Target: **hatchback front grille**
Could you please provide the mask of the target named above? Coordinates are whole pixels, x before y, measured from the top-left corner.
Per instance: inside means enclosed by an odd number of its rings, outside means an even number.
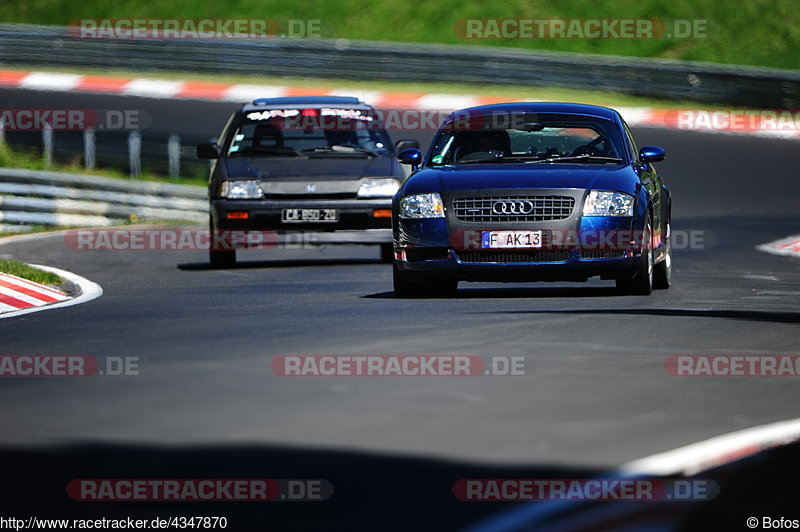
[[[463,251],[458,253],[459,259],[462,263],[557,263],[569,261],[571,250],[548,250],[526,251],[514,250],[516,251],[494,251]]]
[[[502,196],[463,198],[453,199],[453,209],[457,220],[467,222],[545,221],[562,220],[571,217],[575,204],[575,198],[568,196],[546,195],[548,196]]]

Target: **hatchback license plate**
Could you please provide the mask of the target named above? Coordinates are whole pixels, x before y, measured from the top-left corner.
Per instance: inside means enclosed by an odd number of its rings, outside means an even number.
[[[339,215],[338,210],[334,209],[282,209],[282,223],[307,223],[312,222],[316,223],[335,222],[339,222]]]
[[[501,248],[541,248],[543,245],[542,231],[486,231],[482,233],[482,248],[486,249]]]

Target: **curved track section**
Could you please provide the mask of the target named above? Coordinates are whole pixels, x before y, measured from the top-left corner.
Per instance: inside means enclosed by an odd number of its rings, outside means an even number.
[[[385,465],[410,454],[460,462],[461,467],[414,463],[420,479],[448,479],[440,486],[446,495],[452,479],[469,476],[467,464],[529,464],[531,469],[553,467],[597,471],[735,430],[797,417],[798,381],[788,377],[674,377],[663,368],[668,357],[678,355],[797,355],[800,266],[795,259],[762,253],[755,246],[797,233],[800,184],[796,174],[797,150],[793,141],[644,129],[634,132],[639,143],[664,146],[669,158],[658,166],[674,193],[673,230],[687,239],[675,252],[674,287],[647,297],[620,297],[609,283],[504,285],[462,284],[456,298],[420,301],[394,300],[391,290],[391,268],[379,262],[377,248],[353,247],[246,252],[236,270],[209,270],[203,252],[147,251],[73,251],[60,235],[8,243],[0,251],[22,261],[57,265],[95,280],[105,288],[104,297],[83,306],[0,321],[0,355],[71,355],[137,357],[139,375],[78,379],[7,379],[0,383],[2,404],[0,444],[51,447],[66,442],[218,446],[222,457],[242,443],[277,446],[289,455],[262,453],[261,458],[294,456],[298,447],[316,458],[314,472],[302,467],[299,477],[335,471],[347,478],[341,459],[357,469],[380,456]],[[523,356],[527,375],[509,377],[427,378],[291,378],[274,375],[269,362],[280,355],[417,355],[422,354]],[[214,136],[231,105],[202,102],[173,102],[80,95],[58,96],[63,106],[141,106],[154,117],[153,128],[179,126],[197,137]],[[20,106],[51,101],[47,93],[0,92]],[[336,454],[340,448],[362,459]]]

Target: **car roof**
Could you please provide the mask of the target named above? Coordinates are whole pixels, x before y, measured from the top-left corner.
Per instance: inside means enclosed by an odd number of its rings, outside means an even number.
[[[467,112],[478,115],[484,114],[512,112],[545,113],[571,114],[598,117],[608,120],[615,121],[619,116],[616,110],[604,107],[591,105],[570,103],[530,102],[517,102],[513,103],[503,103],[472,107],[457,112],[451,117],[457,117],[459,112]]]
[[[272,108],[285,108],[304,107],[308,108],[338,106],[348,108],[372,109],[369,105],[365,104],[355,97],[323,96],[304,96],[302,97],[259,98],[250,103],[243,105],[241,111],[254,111]]]

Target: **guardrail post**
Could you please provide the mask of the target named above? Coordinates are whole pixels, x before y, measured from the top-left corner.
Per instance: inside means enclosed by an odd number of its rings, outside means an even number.
[[[42,130],[42,134],[44,157],[45,166],[49,168],[52,164],[53,156],[53,132],[52,128],[49,124],[45,122]]]
[[[88,170],[94,170],[96,163],[96,141],[94,128],[88,128],[84,130],[84,158],[85,168]]]
[[[180,175],[180,137],[176,134],[170,134],[168,141],[167,148],[169,163],[169,175],[171,179],[179,179]]]
[[[130,178],[137,178],[141,176],[141,134],[137,132],[131,132],[128,137],[129,164],[130,174]]]

